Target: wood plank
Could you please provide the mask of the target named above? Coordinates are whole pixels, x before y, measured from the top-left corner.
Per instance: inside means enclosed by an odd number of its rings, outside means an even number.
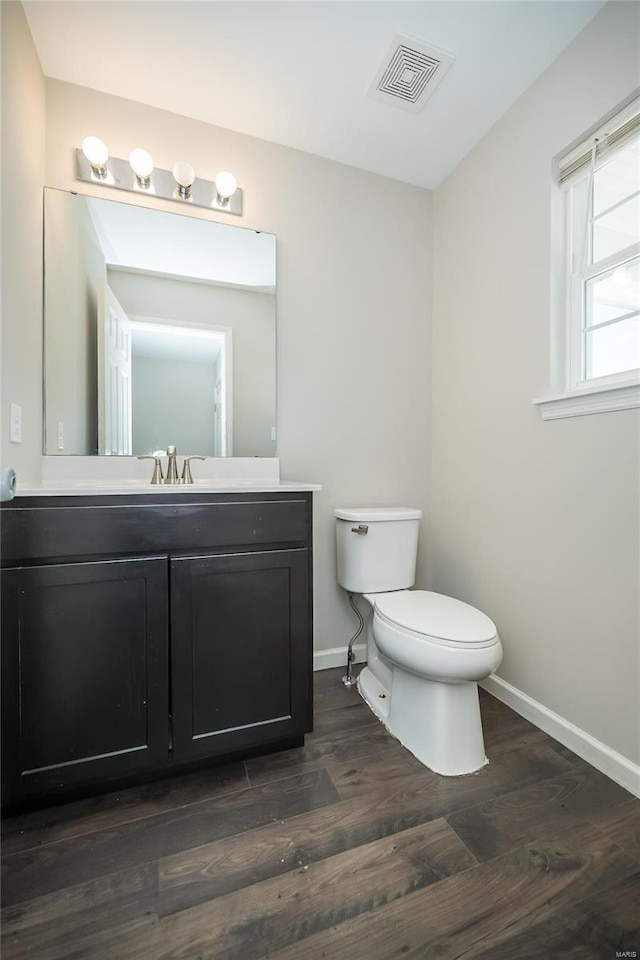
[[[437,881],[442,875],[468,864],[468,853],[443,820],[438,820],[371,843],[310,865],[305,865],[288,873],[164,919],[158,924],[136,933],[112,940],[100,953],[101,960],[120,960],[125,956],[143,960],[175,960],[179,958],[213,957],[217,960],[242,960],[292,944],[297,948],[297,941],[337,923],[369,911]]]
[[[276,756],[258,757],[245,761],[250,784],[256,785],[283,777],[356,758],[361,759],[386,751],[398,749],[398,744],[370,712],[369,717],[361,714],[347,726],[325,729],[307,737],[304,747],[282,752]],[[339,711],[331,711],[321,715],[325,717],[334,713],[349,714],[353,712],[351,708],[344,708]]]
[[[333,732],[346,734],[350,729],[357,729],[369,725],[373,726],[381,724],[378,719],[362,700],[345,706],[328,709],[317,712],[315,716],[314,729],[311,733],[307,735],[307,739],[312,741],[316,736],[321,737]]]
[[[390,835],[398,834],[430,819],[419,784],[417,789],[400,791],[390,797],[380,792],[339,803],[292,818],[284,823],[269,824],[239,836],[226,838],[162,859],[159,864],[159,914],[165,915],[327,858]],[[465,869],[476,862],[461,844],[458,868]]]
[[[232,803],[225,797],[208,800],[114,828],[99,831],[63,842],[50,844],[4,858],[3,902],[8,905],[91,880],[119,869],[124,869],[169,855],[221,837],[237,834],[275,820],[283,821],[294,815],[338,801],[338,795],[326,771],[320,770],[234,793]]]
[[[592,767],[587,766],[539,783],[533,783],[505,795],[451,814],[446,819],[480,861],[497,856],[536,838],[541,830],[561,830],[593,815],[627,803],[629,796],[628,792]]]
[[[640,801],[634,798],[626,803],[618,806],[611,810],[605,809],[589,814],[589,820],[596,826],[598,830],[622,848],[630,856],[640,862]]]
[[[552,742],[552,738],[527,720],[500,704],[504,710],[482,708],[482,720],[486,754],[490,761],[496,760],[501,754],[510,750],[520,750],[525,749],[530,745],[545,742]]]
[[[541,923],[536,923],[515,935],[510,931],[505,932],[487,947],[482,946],[464,955],[469,960],[540,960],[551,957],[569,957],[573,960],[600,960],[604,958],[631,957],[640,955],[640,876],[639,872],[560,911]]]
[[[319,671],[314,672],[314,712],[316,716],[324,711],[363,702],[355,686],[348,689],[341,681],[341,677],[346,673],[346,667]]]
[[[492,960],[494,956],[489,949],[495,936],[508,929],[511,936],[522,934],[535,922],[542,922],[571,904],[605,887],[637,874],[637,864],[591,828],[579,827],[562,836],[525,846],[386,905],[307,937],[282,950],[268,951],[269,960],[422,960],[428,957],[449,960],[472,955],[471,951],[481,947]],[[538,957],[547,959],[555,955],[546,952]],[[215,954],[200,953],[202,960]]]
[[[73,887],[7,908],[2,911],[2,960],[21,960],[25,957],[43,960],[67,960],[70,950],[80,949],[97,958],[103,941],[117,933],[129,935],[157,921],[156,911],[157,891],[157,869],[155,864],[146,864],[127,871],[121,871],[80,886]]]
[[[428,770],[404,748],[376,756],[341,764],[328,764],[328,768],[342,799],[365,795],[377,786],[386,784],[390,793],[398,789],[403,778],[421,777],[425,790],[425,800],[433,818],[506,793],[517,787],[536,783],[572,770],[570,762],[558,755],[552,744],[544,743],[530,746],[526,753],[518,751],[507,752],[474,774],[458,777],[443,777]]]
[[[206,769],[133,787],[2,820],[2,852],[6,856],[48,843],[69,839],[151,816],[179,807],[226,795],[246,788],[249,784],[243,762],[213,765]]]

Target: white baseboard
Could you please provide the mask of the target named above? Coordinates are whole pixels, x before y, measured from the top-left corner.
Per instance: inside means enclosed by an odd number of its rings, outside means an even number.
[[[314,654],[314,671],[328,669],[343,666],[346,668],[347,660],[347,645],[316,651]],[[366,661],[366,643],[354,644],[353,650],[356,662],[360,663]]]
[[[518,689],[496,676],[492,676],[479,684],[489,693],[521,715],[626,789],[635,796],[640,797],[640,767]]]

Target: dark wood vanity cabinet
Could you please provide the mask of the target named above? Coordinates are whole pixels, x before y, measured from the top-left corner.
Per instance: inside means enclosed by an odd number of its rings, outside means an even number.
[[[79,790],[117,784],[133,777],[160,775],[196,762],[299,742],[311,726],[312,652],[311,493],[169,494],[99,497],[18,498],[2,507],[2,763],[3,807],[14,807],[22,801],[64,796]]]

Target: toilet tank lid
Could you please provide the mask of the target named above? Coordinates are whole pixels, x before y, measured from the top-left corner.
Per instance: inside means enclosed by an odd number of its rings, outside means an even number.
[[[335,517],[345,520],[362,523],[384,521],[412,520],[421,519],[422,515],[422,511],[418,509],[409,507],[356,507],[354,508],[335,508],[334,513]]]

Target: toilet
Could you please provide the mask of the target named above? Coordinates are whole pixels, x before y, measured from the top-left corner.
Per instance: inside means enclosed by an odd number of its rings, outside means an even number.
[[[502,646],[494,623],[485,615],[466,603],[434,592],[408,589],[414,585],[421,511],[413,508],[336,508],[337,582],[350,594],[361,594],[372,609],[367,634],[367,664],[358,676],[358,691],[370,708],[396,738],[427,767],[439,774],[450,776],[472,773],[486,764],[477,682],[489,676],[502,661]]]

